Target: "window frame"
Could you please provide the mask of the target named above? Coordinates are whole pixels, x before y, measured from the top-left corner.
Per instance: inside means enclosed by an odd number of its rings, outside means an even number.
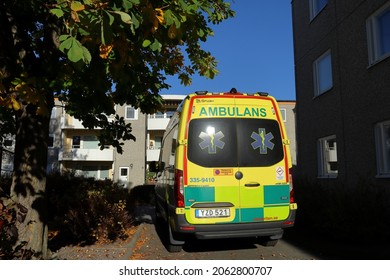
[[[381,41],[378,18],[385,13],[390,13],[390,2],[389,2],[383,6],[371,15],[366,21],[367,42],[368,50],[368,58],[369,66],[375,65],[377,63],[389,57],[390,57],[390,48],[387,53],[382,54],[380,49]]]
[[[49,134],[48,139],[48,148],[54,148],[55,144],[55,134]]]
[[[314,61],[312,66],[313,72],[313,77],[314,93],[314,97],[318,97],[332,89],[334,85],[333,82],[333,76],[332,57],[332,53],[330,49],[329,49],[321,55]],[[326,87],[325,88],[321,90],[320,86],[321,84],[321,77],[320,64],[326,57],[329,57],[330,61],[330,74],[331,82],[330,86]]]
[[[72,139],[72,149],[81,149],[82,145],[82,142],[81,135],[73,135],[71,139]],[[78,139],[79,144],[77,144],[79,145],[75,144],[75,138],[77,141],[77,137]]]
[[[386,138],[385,133],[385,127],[388,126],[390,131],[390,120],[388,120],[376,124],[375,127],[375,145],[376,149],[377,171],[377,177],[380,178],[390,178],[390,152],[387,157],[386,159],[386,148],[390,150],[390,136],[389,134],[388,139],[384,139]],[[386,147],[387,144],[389,147]]]
[[[309,2],[310,20],[310,21],[314,20],[321,11],[325,9],[325,8],[328,4],[328,0],[326,2],[323,6],[319,8],[318,5],[318,1],[320,0],[310,0]]]
[[[283,122],[286,123],[287,121],[287,109],[285,108],[280,108],[280,111]]]
[[[138,109],[137,109],[132,106],[125,106],[125,113],[124,111],[125,116],[125,120],[138,120]],[[127,110],[129,109],[133,109],[134,111],[134,117],[128,117],[128,112]]]
[[[336,135],[331,135],[326,137],[320,138],[317,141],[317,145],[318,167],[318,177],[321,178],[337,178],[339,170],[338,167],[336,171],[331,171],[329,166],[327,165],[331,162],[329,159],[330,155],[329,150],[330,152],[330,148],[327,152],[326,147],[327,149],[326,143],[333,139],[336,144],[335,150],[336,154],[336,161],[337,165],[339,161],[338,159],[337,144],[337,139]]]

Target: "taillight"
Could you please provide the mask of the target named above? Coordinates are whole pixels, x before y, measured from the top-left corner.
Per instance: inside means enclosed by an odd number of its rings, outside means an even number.
[[[185,207],[184,200],[184,192],[183,175],[183,171],[181,170],[175,169],[175,176],[174,191],[176,203],[177,208],[178,207]]]
[[[291,173],[291,169],[290,168],[289,177],[290,193],[290,204],[295,203],[294,194],[293,181],[293,177]]]

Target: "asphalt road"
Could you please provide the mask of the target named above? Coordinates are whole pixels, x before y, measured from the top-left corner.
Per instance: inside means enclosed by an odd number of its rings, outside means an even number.
[[[236,239],[208,240],[198,240],[192,239],[187,242],[181,252],[177,253],[170,253],[165,249],[166,239],[165,234],[160,230],[156,230],[155,224],[149,223],[140,224],[140,234],[136,245],[131,257],[131,259],[144,260],[363,260],[390,259],[390,248],[389,244],[368,244],[331,240],[324,237],[319,237],[298,229],[290,229],[286,230],[284,238],[278,242],[275,247],[265,247],[256,243],[256,239],[252,238]]]

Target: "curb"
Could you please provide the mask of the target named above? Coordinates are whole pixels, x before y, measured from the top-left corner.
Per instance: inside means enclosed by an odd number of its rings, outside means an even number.
[[[128,243],[128,248],[126,252],[122,258],[122,260],[129,260],[132,255],[134,248],[137,242],[143,228],[141,223],[138,227],[136,232],[133,236],[129,244]]]

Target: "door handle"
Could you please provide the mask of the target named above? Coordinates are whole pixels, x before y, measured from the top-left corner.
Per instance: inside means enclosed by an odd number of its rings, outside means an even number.
[[[260,186],[260,183],[254,182],[253,183],[249,183],[245,184],[245,187],[256,187]]]

